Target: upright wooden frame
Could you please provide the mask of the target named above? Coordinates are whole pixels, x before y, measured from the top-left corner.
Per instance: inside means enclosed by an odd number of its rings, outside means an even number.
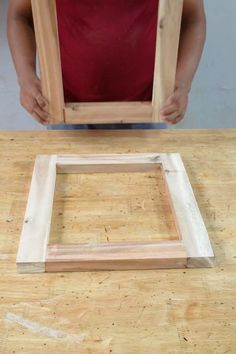
[[[144,154],[79,155],[39,155],[36,159],[20,242],[17,257],[17,265],[19,273],[89,270],[109,270],[169,268],[202,267],[211,267],[214,256],[205,226],[198,207],[180,155],[175,153],[167,154],[148,153]],[[145,171],[161,167],[166,186],[170,204],[174,215],[176,226],[180,239],[175,241],[112,243],[68,245],[48,245],[53,204],[54,191],[57,173],[75,173],[133,171]]]
[[[55,0],[31,0],[32,5],[34,25],[39,58],[43,94],[49,102],[50,124],[69,123],[125,123],[156,122],[160,121],[159,111],[162,104],[165,100],[174,90],[179,40],[183,4],[183,0],[159,0],[159,5],[157,27],[157,41],[154,73],[153,96],[151,102],[115,102],[83,103],[74,102],[65,104],[64,99],[58,35]]]

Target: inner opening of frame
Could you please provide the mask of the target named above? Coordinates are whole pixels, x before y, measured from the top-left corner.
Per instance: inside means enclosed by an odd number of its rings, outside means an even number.
[[[154,165],[149,170],[145,169],[138,171],[113,172],[105,173],[58,173],[56,181],[50,239],[49,244],[68,244],[91,243],[100,243],[137,241],[142,242],[165,240],[174,240],[178,239],[178,235],[175,224],[174,217],[172,213],[163,176],[161,165]]]
[[[156,41],[158,10],[158,1],[141,1],[135,2],[123,1],[106,1],[103,6],[98,2],[91,0],[84,2],[72,0],[56,0],[56,5],[59,43],[61,60],[64,95],[65,103],[89,102],[151,101],[152,97]]]

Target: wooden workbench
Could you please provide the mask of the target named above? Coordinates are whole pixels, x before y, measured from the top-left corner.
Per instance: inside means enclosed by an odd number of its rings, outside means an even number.
[[[57,354],[110,353],[114,354],[211,353],[236,353],[236,130],[184,131],[92,131],[0,132],[0,139],[0,303],[0,353]],[[216,255],[216,267],[209,269],[71,273],[20,275],[16,273],[15,260],[34,161],[36,154],[81,153],[108,153],[145,152],[180,152],[190,179]],[[71,177],[72,187],[68,187],[69,180],[60,182],[59,191],[55,201],[56,213],[53,223],[52,238],[60,234],[61,242],[69,235],[75,240],[81,232],[83,239],[90,240],[96,235],[96,240],[113,237],[129,235],[124,221],[126,217],[133,229],[142,236],[148,225],[150,238],[159,231],[161,236],[175,238],[171,220],[167,220],[169,235],[163,221],[163,215],[168,213],[164,202],[164,209],[142,198],[150,196],[155,188],[152,176],[137,175],[133,178],[124,174],[111,180],[108,176],[89,176]],[[86,196],[82,194],[79,206],[75,202],[75,188],[84,182],[83,188],[95,203],[92,209],[86,203]],[[154,222],[154,210],[160,211],[159,223]],[[68,200],[65,213],[62,206],[64,193]],[[121,206],[114,212],[114,204],[119,202]],[[126,192],[131,192],[129,198],[125,200]],[[104,185],[109,186],[107,195]],[[107,225],[104,232],[104,218]],[[150,213],[150,226],[147,220]],[[162,195],[160,185],[158,194]]]

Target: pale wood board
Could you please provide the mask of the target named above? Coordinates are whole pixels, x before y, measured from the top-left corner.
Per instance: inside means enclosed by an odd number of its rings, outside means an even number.
[[[47,156],[39,155],[36,159],[32,179],[27,206],[23,223],[23,227],[21,235],[17,258],[18,272],[28,272],[32,273],[37,272],[45,272],[45,263],[50,230],[52,210],[53,204],[54,190],[56,178],[56,155]]]
[[[212,267],[214,256],[206,228],[201,215],[186,172],[181,158],[179,154],[170,154],[167,165],[163,159],[163,167],[166,172],[165,176],[165,180],[168,188],[172,206],[175,214],[176,222],[182,240],[186,249],[188,260],[188,267]]]
[[[34,23],[34,29],[36,38],[40,67],[40,73],[43,95],[48,100],[49,104],[50,123],[55,124],[64,123],[64,101],[63,86],[60,60],[58,39],[56,15],[55,1],[51,0],[31,0]]]
[[[88,244],[72,245],[54,245],[48,247],[48,253],[46,259],[46,271],[67,271],[96,270],[117,270],[138,269],[177,268],[185,268],[187,265],[187,257],[186,252],[181,242],[177,241],[170,241],[168,242],[152,242],[140,243],[136,242],[114,243],[109,243],[93,245]]]
[[[183,6],[183,0],[163,0],[159,2],[159,10],[157,32],[157,40],[155,62],[155,72],[153,86],[153,94],[152,98],[153,112],[153,120],[155,121],[159,120],[160,109],[168,97],[174,92],[176,71],[178,54],[180,31]]]
[[[67,354],[105,354],[124,353],[132,354],[143,353],[210,354],[235,353],[236,341],[236,301],[235,297],[236,279],[236,244],[235,240],[236,228],[235,218],[236,212],[236,200],[233,192],[236,188],[236,130],[170,130],[164,131],[54,131],[0,132],[0,169],[1,173],[0,194],[0,302],[0,354],[25,353],[50,354],[54,353]],[[62,154],[145,153],[150,151],[169,152],[178,151],[181,155],[212,243],[216,259],[215,268],[184,269],[167,269],[144,271],[119,271],[55,273],[33,274],[27,275],[17,274],[15,260],[36,154]],[[132,193],[145,193],[146,189],[132,185]],[[73,218],[74,209],[67,209],[67,218]],[[101,183],[101,175],[97,174],[94,178],[94,183]],[[124,179],[124,175],[115,177],[119,185]],[[118,227],[120,221],[116,219],[115,226]],[[73,231],[68,224],[67,232]],[[108,202],[113,207],[114,200]],[[148,223],[148,215],[143,213],[146,218]]]
[[[65,106],[65,115],[67,123],[76,123],[78,122],[100,124],[107,123],[111,122],[111,118],[113,123],[127,123],[125,122],[139,123],[150,122],[152,118],[152,112],[153,110],[151,102],[99,102],[95,103],[67,103]]]

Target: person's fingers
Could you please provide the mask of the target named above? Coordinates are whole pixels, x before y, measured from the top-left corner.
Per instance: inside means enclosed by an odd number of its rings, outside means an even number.
[[[171,114],[177,110],[177,106],[174,104],[170,104],[165,106],[161,109],[160,113],[162,116],[166,116],[170,114]]]
[[[42,124],[46,125],[47,124],[48,124],[47,118],[48,120],[48,114],[43,111],[38,105],[36,101],[36,99],[32,104],[30,112],[33,116],[36,119]]]
[[[30,97],[21,97],[21,103],[22,105],[36,120],[42,124],[47,124],[48,114],[48,113],[43,111],[39,106],[36,100]]]
[[[177,124],[178,123],[184,118],[184,114],[182,114],[178,116],[173,122],[173,124]]]
[[[41,88],[41,83],[39,79],[37,79],[37,83],[33,86],[33,88],[31,92],[28,92],[28,94],[34,98],[39,106],[46,112],[48,111],[48,103],[47,99],[43,96]]]
[[[48,120],[48,113],[46,112],[36,103],[36,106],[35,104],[32,110],[32,112],[36,112],[41,118],[42,119],[46,121]]]
[[[45,111],[46,112],[48,112],[48,102],[46,98],[42,95],[41,86],[40,81],[37,86],[34,89],[32,93],[33,98],[35,99],[39,107]]]
[[[48,112],[44,111],[44,109],[43,109],[38,105],[37,100],[33,97],[34,98],[30,98],[30,113],[36,113],[40,118],[42,120],[46,122],[47,122],[48,116]]]
[[[47,125],[47,123],[48,122],[44,121],[35,111],[30,114],[34,117],[35,120],[39,122],[39,123],[43,125]]]
[[[174,119],[172,121],[168,121],[168,124],[173,125],[177,124],[178,123],[183,119],[184,115],[182,114],[179,115]]]
[[[183,119],[183,118],[185,114],[188,102],[188,95],[180,90],[176,90],[173,94],[168,97],[160,111],[160,116],[161,120],[166,122],[170,124],[176,124]]]
[[[42,92],[38,92],[35,96],[35,98],[40,108],[44,110],[44,111],[48,113],[48,102],[43,96],[41,93]]]
[[[168,122],[171,122],[175,120],[180,114],[180,112],[176,111],[172,113],[171,114],[163,116],[163,119]]]

